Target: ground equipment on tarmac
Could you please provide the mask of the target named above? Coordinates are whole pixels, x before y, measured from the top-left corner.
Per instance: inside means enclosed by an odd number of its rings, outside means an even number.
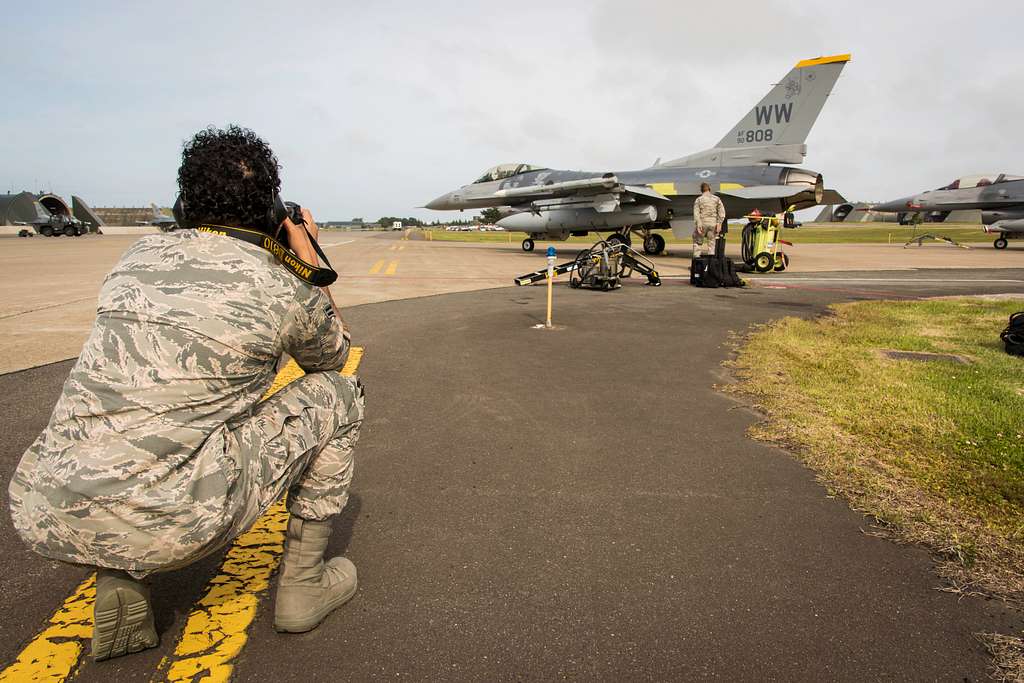
[[[557,265],[553,269],[554,275],[570,273],[569,285],[574,288],[586,288],[607,291],[620,287],[620,278],[630,277],[634,271],[646,276],[648,286],[661,286],[661,280],[652,262],[625,244],[601,240],[589,248],[581,251],[574,260]],[[547,277],[548,269],[544,268],[515,278],[515,285],[523,286],[542,281]]]
[[[620,287],[619,278],[630,277],[634,270],[648,277],[647,285],[660,287],[661,281],[652,262],[622,242],[608,242],[601,240],[588,249],[581,251],[576,257],[576,268],[570,272],[570,286],[576,288],[582,287],[606,291]]]
[[[741,253],[744,263],[758,273],[781,272],[787,269],[789,264],[789,256],[779,249],[779,244],[792,245],[780,238],[782,227],[793,228],[798,226],[793,217],[792,211],[786,211],[782,219],[771,213],[763,215],[757,212],[747,215],[748,223],[744,226],[741,239]]]
[[[964,249],[971,249],[968,245],[962,244],[949,237],[932,232],[926,232],[920,235],[917,234],[918,228],[924,221],[923,215],[917,211],[910,220],[913,230],[911,238],[904,244],[904,249],[916,243],[918,247],[923,246],[923,241],[928,240],[943,242]]]

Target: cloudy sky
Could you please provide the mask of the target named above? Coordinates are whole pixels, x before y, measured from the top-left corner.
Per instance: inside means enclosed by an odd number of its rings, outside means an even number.
[[[515,162],[600,171],[634,169],[710,147],[800,59],[846,52],[854,53],[809,139],[806,165],[851,199],[880,200],[947,183],[957,176],[993,170],[1024,174],[1021,122],[1024,106],[1023,4],[904,2],[819,3],[779,1],[685,2],[680,0],[460,2],[306,2],[287,3],[237,2],[113,3],[89,2],[5,3],[0,57],[6,94],[0,120],[0,190],[44,189],[81,196],[94,206],[170,205],[182,142],[201,126],[237,123],[254,129],[272,145],[281,161],[285,196],[307,205],[323,220],[400,214],[442,219],[446,215],[413,208],[474,178],[495,163]]]

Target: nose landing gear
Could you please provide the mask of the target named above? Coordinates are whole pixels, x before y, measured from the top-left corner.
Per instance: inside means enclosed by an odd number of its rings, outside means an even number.
[[[665,248],[665,239],[659,234],[652,232],[648,229],[635,229],[641,234],[644,253],[649,256],[654,256],[663,252]],[[622,244],[628,247],[632,245],[632,229],[627,228],[620,232],[615,233],[608,238],[607,242],[612,245],[617,244]]]
[[[523,240],[521,245],[524,252],[531,252],[535,249],[535,244],[533,239],[528,237]]]

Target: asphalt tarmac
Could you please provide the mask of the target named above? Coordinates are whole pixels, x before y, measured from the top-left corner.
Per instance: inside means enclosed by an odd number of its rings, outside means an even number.
[[[234,670],[233,681],[402,680],[983,680],[990,661],[973,633],[1020,633],[1024,619],[1001,603],[943,593],[927,552],[865,534],[872,522],[834,498],[790,454],[744,437],[758,415],[717,391],[732,334],[783,315],[815,316],[834,300],[1024,291],[1024,269],[795,274],[743,290],[697,290],[675,279],[654,290],[633,282],[612,293],[556,289],[554,330],[534,329],[544,316],[544,287],[494,289],[359,306],[345,311],[358,343],[366,349],[359,373],[367,387],[367,411],[351,501],[336,527],[330,550],[350,557],[359,569],[360,589],[355,599],[308,635],[278,635],[271,628],[273,590],[264,596]],[[45,560],[24,549],[4,513],[0,518],[0,591],[6,603],[0,626],[0,662],[11,662],[88,572]],[[217,570],[217,558],[152,580],[160,648],[98,665],[84,657],[76,681],[148,681],[180,637],[185,616]],[[6,484],[19,456],[43,427],[71,364],[65,362],[0,376],[0,474]]]
[[[0,374],[76,357],[91,328],[99,289],[104,277],[128,246],[153,229],[124,227],[125,234],[92,235],[78,238],[0,238]],[[534,253],[524,253],[519,246],[520,235],[506,234],[507,242],[455,242],[425,239],[429,236],[415,230],[380,232],[325,231],[320,241],[340,277],[331,290],[341,307],[456,292],[505,287],[517,276],[544,266],[546,243],[540,243]],[[989,243],[963,250],[939,243],[905,249],[897,244],[798,244],[786,248],[792,259],[787,276],[867,268],[875,270],[1024,268],[1024,249],[995,250]],[[688,244],[671,244],[665,252],[654,259],[658,272],[667,277],[684,277],[688,272],[691,250]],[[571,260],[585,244],[569,242],[555,244],[559,262]],[[739,247],[735,240],[728,247],[728,253],[738,257]]]

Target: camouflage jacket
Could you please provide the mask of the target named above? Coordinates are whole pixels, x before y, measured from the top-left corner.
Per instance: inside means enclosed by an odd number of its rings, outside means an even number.
[[[693,212],[695,224],[695,228],[701,231],[712,229],[716,231],[726,217],[724,205],[719,197],[709,192],[705,192],[695,199]]]
[[[40,554],[60,560],[142,571],[178,561],[182,535],[172,540],[160,530],[179,529],[191,548],[216,541],[230,523],[232,508],[243,503],[231,499],[239,465],[231,461],[229,444],[211,447],[207,440],[232,438],[225,425],[246,419],[274,379],[279,358],[287,352],[308,372],[341,368],[349,349],[348,337],[323,291],[297,279],[263,249],[229,237],[184,230],[144,237],[131,246],[102,284],[94,327],[65,384],[47,427],[23,456],[9,487],[13,523],[25,540]]]

